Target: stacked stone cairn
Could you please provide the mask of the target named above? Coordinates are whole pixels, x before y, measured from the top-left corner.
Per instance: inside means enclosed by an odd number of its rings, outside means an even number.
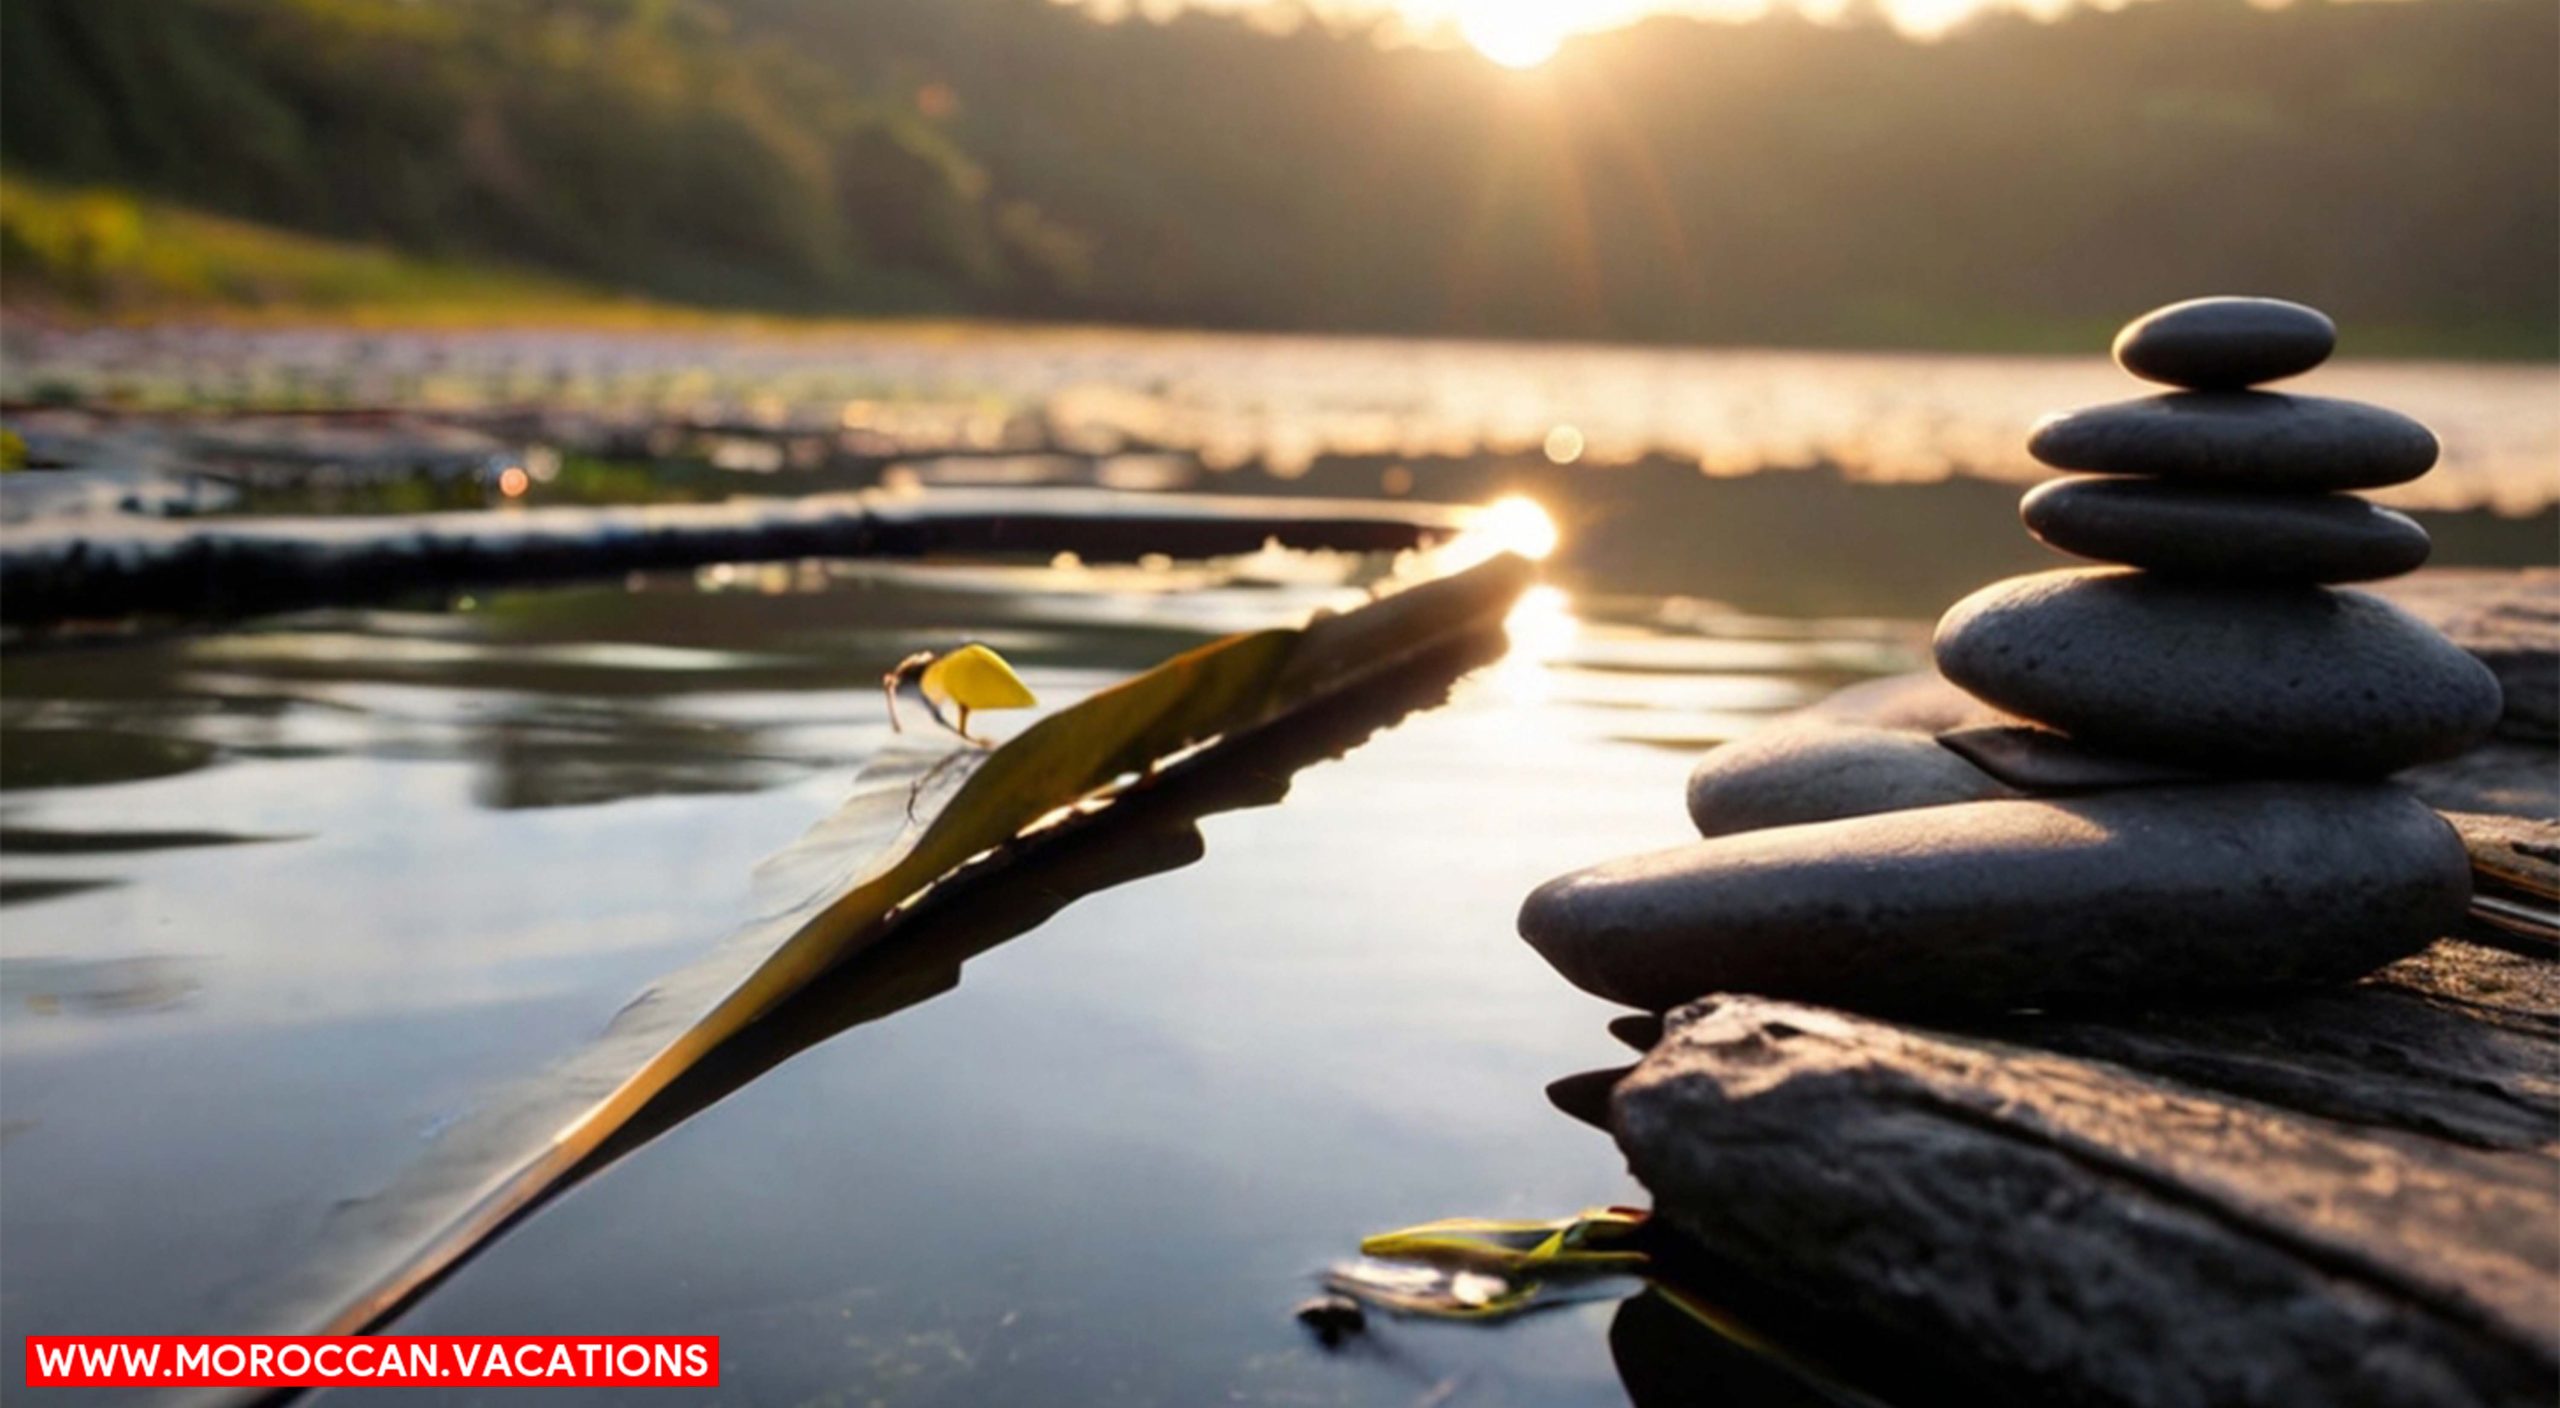
[[[2071,1007],[2349,980],[2421,948],[2461,923],[2471,891],[2466,851],[2450,825],[2385,776],[2466,750],[2498,722],[2502,690],[2488,669],[2426,624],[2375,596],[2334,585],[2407,573],[2428,556],[2423,527],[2347,492],[2415,480],[2435,464],[2438,443],[2424,425],[2377,406],[2251,389],[2314,369],[2334,350],[2335,327],[2318,311],[2275,299],[2212,297],[2162,308],[2125,327],[2113,350],[2125,371],[2179,390],[2049,418],[2028,442],[2040,462],[2082,474],[2038,486],[2021,504],[2026,526],[2051,547],[2113,565],[2016,577],[1982,588],[1943,616],[1934,645],[1940,673],[1989,708],[1930,733],[1801,717],[1712,752],[1692,776],[1688,803],[1704,841],[1571,873],[1536,890],[1520,914],[1522,934],[1570,980],[1599,995],[1658,1012],[1711,992],[1747,992],[1883,1013]]]

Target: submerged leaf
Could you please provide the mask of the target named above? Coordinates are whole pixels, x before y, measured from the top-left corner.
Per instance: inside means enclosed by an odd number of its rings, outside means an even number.
[[[1568,1218],[1549,1220],[1451,1218],[1365,1237],[1360,1247],[1364,1256],[1511,1272],[1542,1268],[1582,1270],[1640,1267],[1649,1259],[1644,1243],[1645,1211],[1619,1207],[1594,1207]]]
[[[1533,1311],[1598,1300],[1621,1299],[1642,1289],[1644,1283],[1629,1276],[1546,1278],[1427,1265],[1408,1265],[1370,1260],[1333,1265],[1322,1280],[1329,1291],[1399,1315],[1448,1320],[1498,1321]]]

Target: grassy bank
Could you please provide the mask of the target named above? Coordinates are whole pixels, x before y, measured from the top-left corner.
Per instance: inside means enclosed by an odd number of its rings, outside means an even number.
[[[817,332],[854,326],[948,336],[992,329],[1072,335],[1077,325],[923,316],[865,318],[744,312],[650,299],[530,269],[417,256],[381,246],[318,237],[222,216],[112,188],[70,186],[0,170],[0,306],[66,321],[135,324],[172,320],[426,328],[514,326],[562,329]],[[2111,338],[2117,320],[2019,318],[1897,300],[1804,332],[1804,346],[2083,354]],[[2555,351],[2529,319],[2507,324],[2357,326],[2353,342],[2358,355],[2500,360],[2548,360]]]
[[[270,316],[420,324],[660,322],[687,313],[541,273],[416,257],[372,246],[313,237],[204,213],[108,189],[67,187],[0,172],[0,297],[12,306],[81,319],[144,321],[185,316]]]

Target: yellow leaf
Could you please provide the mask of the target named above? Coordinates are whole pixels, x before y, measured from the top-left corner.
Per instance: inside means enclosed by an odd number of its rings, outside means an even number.
[[[922,674],[918,688],[934,705],[978,711],[1033,707],[1038,702],[1032,692],[1002,657],[984,645],[972,643],[937,658]]]

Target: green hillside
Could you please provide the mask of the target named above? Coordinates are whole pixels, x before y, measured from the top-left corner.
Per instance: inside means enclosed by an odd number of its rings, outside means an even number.
[[[1871,23],[1657,21],[1577,41],[1533,73],[1308,23],[1285,35],[1217,14],[1109,24],[1045,0],[12,0],[0,8],[0,154],[21,177],[125,189],[428,261],[510,265],[662,300],[799,313],[957,312],[1267,327],[1724,341],[2001,347],[2076,346],[2135,307],[2238,288],[2306,298],[2355,323],[2367,348],[2553,356],[2560,335],[2560,9],[2540,0],[2307,1],[2269,12],[2237,0],[2157,0],[2047,23],[1990,15],[1931,45]]]
[[[631,300],[547,274],[423,258],[384,248],[303,235],[105,190],[76,189],[0,175],[0,263],[10,300],[111,313],[267,309],[404,317],[595,317],[634,307]]]

